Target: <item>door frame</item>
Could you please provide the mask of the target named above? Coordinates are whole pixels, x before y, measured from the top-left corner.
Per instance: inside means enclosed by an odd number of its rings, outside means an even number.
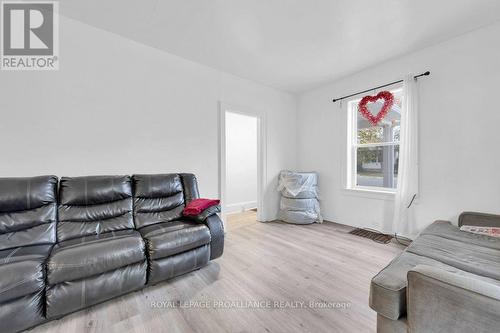
[[[221,215],[225,226],[227,211],[225,202],[227,193],[226,187],[227,173],[226,129],[226,116],[227,112],[253,117],[257,119],[257,221],[266,221],[265,217],[263,200],[264,196],[265,185],[267,180],[267,133],[266,114],[252,109],[220,101],[219,104],[219,154],[219,183],[218,189],[221,202]]]

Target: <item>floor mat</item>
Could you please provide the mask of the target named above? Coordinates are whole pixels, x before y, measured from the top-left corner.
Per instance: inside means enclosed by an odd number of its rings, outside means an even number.
[[[371,231],[359,228],[357,228],[349,232],[351,234],[362,237],[370,239],[376,242],[384,244],[388,244],[391,240],[393,237],[392,235],[388,235]]]

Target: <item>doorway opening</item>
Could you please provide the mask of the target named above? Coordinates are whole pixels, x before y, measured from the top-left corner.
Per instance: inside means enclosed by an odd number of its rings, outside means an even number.
[[[257,118],[252,116],[244,115],[227,111],[226,114],[226,191],[225,206],[227,214],[244,212],[253,209],[257,210]]]
[[[220,173],[219,177],[220,183],[219,187],[223,220],[226,224],[228,214],[232,214],[253,212],[253,216],[259,221],[264,221],[263,214],[262,194],[264,186],[265,144],[264,118],[262,114],[226,104],[220,103]],[[232,221],[238,220],[232,217]]]

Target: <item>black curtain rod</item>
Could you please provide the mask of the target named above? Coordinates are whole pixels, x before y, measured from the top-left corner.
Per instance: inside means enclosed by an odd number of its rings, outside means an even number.
[[[382,88],[399,83],[403,82],[403,80],[400,80],[382,85],[369,89],[359,92],[345,96],[339,98],[333,99],[333,101],[334,103],[341,100],[351,97],[368,92]],[[414,79],[418,79],[419,77],[426,76],[430,75],[430,71],[427,71],[423,73],[415,76],[414,75]]]

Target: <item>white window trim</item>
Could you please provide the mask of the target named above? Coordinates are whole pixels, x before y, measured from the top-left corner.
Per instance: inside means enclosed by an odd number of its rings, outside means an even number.
[[[357,126],[357,113],[348,107],[354,102],[359,102],[361,98],[354,98],[345,102],[345,114],[347,114],[347,122],[346,159],[344,177],[344,184],[343,193],[347,195],[352,195],[375,199],[394,200],[396,190],[395,188],[391,188],[368,186],[360,186],[356,185],[356,172],[353,172],[353,166],[356,165],[356,156],[355,149],[362,147],[387,146],[401,144],[398,142],[372,143],[366,144],[357,144],[357,135],[354,134],[354,130]],[[390,89],[392,91],[402,89],[402,86]]]
[[[343,195],[372,199],[390,201],[394,201],[395,195],[395,191],[387,191],[384,189],[375,188],[371,187],[367,188],[361,187],[357,187],[352,189],[350,188],[345,188],[341,191]]]

